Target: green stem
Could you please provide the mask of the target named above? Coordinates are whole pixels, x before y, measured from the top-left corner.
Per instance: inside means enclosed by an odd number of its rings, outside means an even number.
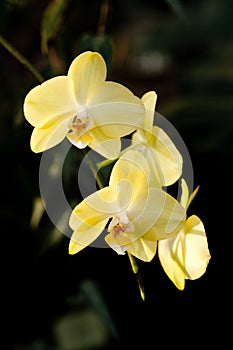
[[[138,273],[138,266],[135,259],[134,258],[131,254],[127,252],[128,254],[129,259],[131,264],[132,269],[135,275],[136,274]]]
[[[84,149],[82,150],[88,164],[93,174],[94,175],[99,188],[101,189],[106,186],[103,180],[104,179],[101,179],[98,173],[98,168],[97,166],[92,160],[89,156],[88,153],[89,152],[85,150],[87,149]]]
[[[44,79],[40,74],[28,60],[15,48],[4,38],[0,35],[0,44],[17,60],[29,70],[34,76],[38,81],[42,83],[44,80]]]
[[[145,301],[145,299],[144,286],[138,269],[138,265],[137,265],[136,261],[132,255],[127,251],[127,252],[132,269],[132,270],[135,275],[139,289],[142,300]]]

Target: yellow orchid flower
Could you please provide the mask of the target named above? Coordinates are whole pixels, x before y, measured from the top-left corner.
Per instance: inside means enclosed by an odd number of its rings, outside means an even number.
[[[171,196],[161,189],[149,186],[151,176],[147,161],[140,152],[131,150],[127,152],[119,158],[113,167],[110,177],[108,186],[101,189],[86,198],[74,208],[70,218],[70,226],[73,232],[69,246],[69,253],[74,254],[91,244],[103,231],[108,223],[106,239],[105,240],[109,246],[115,250],[118,254],[123,254],[127,252],[144,261],[150,261],[154,256],[156,252],[158,240],[167,238],[173,236],[179,229],[185,219],[185,210],[182,205]],[[112,221],[108,224],[109,218]]]
[[[34,128],[31,138],[31,149],[35,152],[42,152],[58,144],[66,137],[78,148],[85,148],[87,145],[105,157],[110,159],[114,159],[118,157],[121,146],[120,138],[133,132],[136,128],[141,127],[145,110],[140,99],[134,95],[131,91],[122,85],[116,82],[106,81],[107,70],[105,62],[102,56],[96,52],[87,51],[77,56],[70,65],[67,75],[54,77],[35,87],[26,95],[24,103],[24,113],[25,117]]]
[[[173,184],[178,180],[182,173],[183,160],[181,155],[172,141],[169,137],[160,127],[153,125],[155,107],[157,99],[157,94],[153,91],[149,91],[142,96],[142,102],[146,108],[143,128],[137,130],[132,136],[132,149],[139,150],[147,159],[154,174],[152,186],[159,187],[161,183],[164,187]]]
[[[208,244],[204,226],[201,220],[196,215],[192,215],[184,222],[182,227],[178,234],[168,239],[158,242],[158,255],[162,266],[165,272],[170,279],[179,290],[183,290],[185,286],[185,279],[194,280],[202,276],[205,272],[210,259],[210,253],[208,248]],[[197,192],[198,188],[189,196],[189,191],[186,183],[183,178],[181,182],[182,189],[181,204],[187,210],[189,205]]]

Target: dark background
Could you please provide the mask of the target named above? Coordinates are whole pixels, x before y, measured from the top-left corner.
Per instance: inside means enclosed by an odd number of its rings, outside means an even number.
[[[41,155],[32,153],[29,144],[32,127],[24,118],[22,108],[26,93],[38,83],[37,78],[2,46],[0,46],[0,123],[1,177],[1,332],[2,350],[42,350],[131,349],[135,348],[152,349],[175,347],[186,348],[190,346],[201,348],[219,345],[224,350],[231,341],[230,327],[232,314],[231,273],[232,210],[231,191],[232,187],[233,123],[233,2],[229,0],[157,1],[110,1],[104,34],[99,24],[102,1],[64,1],[66,6],[56,26],[52,25],[52,33],[49,37],[47,53],[41,51],[41,28],[48,26],[43,14],[50,1],[16,0],[0,1],[0,34],[31,62],[45,79],[60,74],[65,74],[74,57],[86,49],[96,50],[102,53],[109,67],[109,79],[122,83],[139,96],[150,90],[155,90],[158,94],[157,111],[171,122],[184,140],[191,156],[194,172],[194,186],[200,185],[200,189],[188,212],[198,215],[205,225],[211,257],[206,273],[199,280],[187,281],[184,291],[179,291],[165,275],[156,256],[151,263],[138,262],[145,288],[146,298],[145,303],[140,299],[136,282],[126,256],[119,256],[110,249],[97,249],[90,247],[73,256],[68,255],[69,238],[56,231],[53,224],[45,213],[37,226],[30,225],[34,199],[40,195],[38,176]],[[64,186],[70,202],[78,200],[78,190],[72,174],[80,156],[71,151],[64,177]]]

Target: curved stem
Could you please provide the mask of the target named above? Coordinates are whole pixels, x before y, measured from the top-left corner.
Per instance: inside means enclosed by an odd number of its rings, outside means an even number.
[[[145,300],[144,286],[138,269],[138,265],[137,265],[136,261],[132,255],[127,251],[127,252],[132,269],[132,270],[135,275],[139,289],[141,297],[143,300],[144,302]]]
[[[87,149],[82,149],[82,151],[92,172],[95,177],[95,179],[98,185],[99,189],[101,189],[106,186],[106,185],[103,180],[99,175],[98,172],[98,168],[97,166],[89,156],[88,154],[89,152],[85,150]]]
[[[42,83],[44,80],[44,79],[40,74],[34,67],[30,62],[29,60],[28,60],[15,48],[4,38],[0,34],[0,44],[17,60],[29,70],[34,76],[38,81]]]

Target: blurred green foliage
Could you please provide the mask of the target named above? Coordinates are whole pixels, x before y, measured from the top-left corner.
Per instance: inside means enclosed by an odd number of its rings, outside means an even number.
[[[47,54],[48,52],[48,42],[53,39],[56,35],[57,30],[58,30],[61,25],[62,17],[68,3],[68,1],[64,0],[54,0],[50,2],[49,3],[44,12],[41,21],[41,50],[43,54]]]

